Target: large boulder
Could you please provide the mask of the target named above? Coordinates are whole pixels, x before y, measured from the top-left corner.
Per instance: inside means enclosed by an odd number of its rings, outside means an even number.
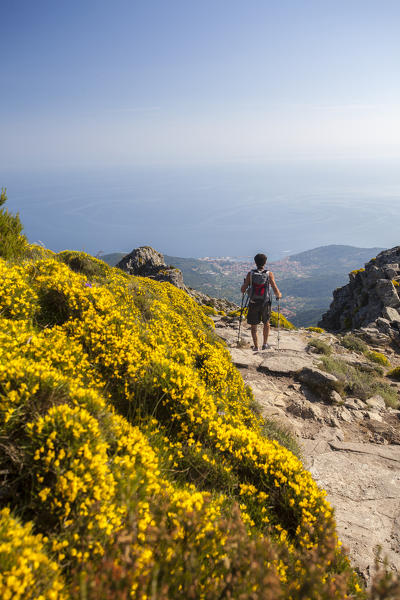
[[[162,268],[166,266],[163,255],[151,247],[149,246],[143,246],[132,250],[132,252],[122,258],[116,266],[132,275],[147,276],[155,275]]]
[[[339,380],[333,375],[313,367],[304,367],[298,375],[298,380],[323,397],[330,398],[332,392],[338,392],[341,386]]]
[[[166,281],[181,289],[185,289],[182,273],[178,268],[165,265],[164,256],[151,247],[147,246],[143,246],[133,250],[131,253],[122,258],[116,266],[131,275],[147,277],[160,281]]]

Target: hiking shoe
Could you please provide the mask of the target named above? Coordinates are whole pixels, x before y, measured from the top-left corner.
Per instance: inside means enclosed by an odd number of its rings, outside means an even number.
[[[259,351],[259,348],[257,347],[252,347],[253,352],[255,352]]]
[[[265,344],[263,344],[262,349],[262,350],[266,350],[271,348],[271,346],[267,343]]]

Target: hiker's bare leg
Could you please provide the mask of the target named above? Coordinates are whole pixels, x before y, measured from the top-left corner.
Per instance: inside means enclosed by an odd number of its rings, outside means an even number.
[[[265,323],[264,322],[263,333],[263,343],[264,345],[267,344],[268,339],[270,331],[270,323],[269,321]]]
[[[253,341],[255,347],[258,347],[257,330],[257,325],[251,325],[251,333]]]

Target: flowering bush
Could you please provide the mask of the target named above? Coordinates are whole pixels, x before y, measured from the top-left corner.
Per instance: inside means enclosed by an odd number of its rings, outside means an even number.
[[[48,600],[65,600],[67,596],[63,593],[64,583],[61,577],[59,566],[47,556],[45,544],[48,540],[41,535],[35,535],[32,531],[32,523],[21,524],[19,520],[12,516],[9,508],[4,508],[0,513],[0,597],[4,600],[32,600],[40,598]]]
[[[389,359],[382,353],[374,351],[366,351],[368,352],[364,352],[364,355],[371,361],[384,366],[389,367],[391,366],[390,363]]]
[[[4,490],[0,503],[18,510],[48,542],[44,552],[53,553],[65,576],[64,593],[76,599],[84,588],[82,598],[173,597],[202,598],[332,598],[361,597],[353,574],[337,540],[333,513],[322,492],[294,454],[265,436],[266,428],[252,409],[253,396],[231,362],[229,352],[216,335],[210,319],[186,293],[168,284],[126,275],[82,253],[61,252],[60,256],[31,258],[22,266],[14,266],[0,260],[2,279],[9,284],[0,286],[0,358],[0,422],[5,452],[0,461]]]
[[[400,367],[395,367],[386,373],[386,376],[392,378],[396,380],[400,380]]]
[[[324,333],[325,331],[324,329],[319,327],[314,326],[310,326],[305,328],[307,332],[308,331],[318,333]]]

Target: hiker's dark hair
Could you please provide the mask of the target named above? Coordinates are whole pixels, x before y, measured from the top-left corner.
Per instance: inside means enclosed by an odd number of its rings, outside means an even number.
[[[266,263],[267,261],[267,257],[265,254],[259,253],[254,257],[254,260],[258,268],[262,268]]]

